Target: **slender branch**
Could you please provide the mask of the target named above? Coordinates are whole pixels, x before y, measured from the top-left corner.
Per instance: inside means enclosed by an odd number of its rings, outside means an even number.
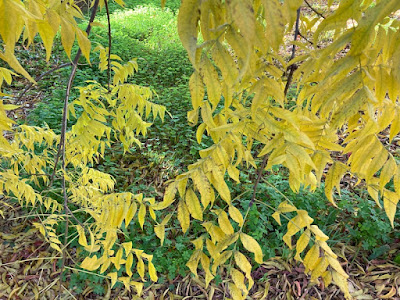
[[[294,71],[295,71],[296,68],[297,67],[293,64],[288,67],[289,71],[289,72],[286,84],[284,91],[284,94],[286,98],[286,96],[292,80]],[[300,7],[297,11],[297,15],[296,19],[294,37],[294,41],[296,41],[299,34],[299,29],[300,11]],[[290,59],[290,61],[294,59],[296,51],[296,46],[297,45],[293,44],[292,49],[292,53]]]
[[[301,37],[310,44],[314,46],[314,43],[311,41],[306,37],[305,37],[299,30],[298,35]],[[317,47],[318,49],[318,46]]]
[[[73,64],[71,63],[65,63],[60,65],[59,65],[43,73],[39,76],[35,78],[35,82],[37,83],[39,81],[44,77],[50,74],[55,71],[65,67],[71,66]],[[16,104],[20,103],[24,95],[31,89],[34,84],[33,82],[30,82],[26,87],[20,94],[16,100]]]
[[[307,0],[304,0],[304,1],[309,8],[319,16],[323,18],[324,20],[325,18],[325,16],[314,8],[312,6]]]
[[[264,155],[263,160],[257,172],[257,177],[253,187],[253,192],[252,197],[249,204],[249,208],[252,206],[255,200],[256,193],[258,185],[261,179],[268,159],[268,155]],[[284,94],[286,98],[286,96],[287,92],[292,79],[293,73],[295,69],[294,65],[289,66],[290,70],[289,71],[288,80],[285,87]],[[294,36],[294,41],[296,41],[299,33],[299,32],[300,7],[297,11],[297,15],[296,20]],[[294,45],[293,44],[291,56],[290,60],[292,60],[295,56],[296,46]]]
[[[106,0],[105,3],[106,12],[108,25],[108,71],[108,93],[110,93],[111,71],[111,55],[112,39],[111,32],[110,15],[108,5],[108,1]]]
[[[249,209],[252,206],[255,200],[256,193],[258,185],[262,177],[263,172],[265,168],[268,159],[268,155],[264,155],[263,158],[263,160],[258,170],[257,174],[257,178],[255,184],[254,182],[253,191],[252,197],[249,204]]]
[[[61,156],[62,172],[63,170],[61,181],[63,193],[64,205],[64,212],[66,216],[66,219],[64,243],[65,247],[63,248],[62,263],[60,270],[60,287],[59,289],[60,293],[59,295],[61,299],[62,276],[65,265],[66,255],[66,246],[68,242],[68,231],[69,219],[68,196],[66,190],[66,185],[65,174],[66,170],[65,155],[66,134],[67,128],[67,116],[70,93],[77,69],[79,59],[82,53],[81,49],[79,48],[73,62],[73,66],[69,78],[66,90],[63,109],[62,124],[59,147],[57,155],[55,162],[53,173],[54,175],[58,160]],[[92,10],[90,18],[86,30],[87,35],[88,37],[92,27],[92,23],[96,15],[99,3],[99,0],[95,0]],[[52,176],[52,181],[54,178]]]

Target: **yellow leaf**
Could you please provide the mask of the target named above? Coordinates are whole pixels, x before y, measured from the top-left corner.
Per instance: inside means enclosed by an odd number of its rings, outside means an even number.
[[[313,222],[313,218],[309,217],[307,212],[303,210],[298,210],[297,212],[297,216],[291,219],[288,223],[287,227],[288,229],[286,233],[283,238],[284,242],[292,249],[292,245],[291,240],[292,236],[302,229],[302,228],[307,227]]]
[[[190,188],[186,191],[185,201],[188,209],[193,218],[202,221],[203,219],[203,212],[199,201],[194,191]]]
[[[279,225],[281,225],[280,215],[281,214],[277,211],[273,213],[272,216]]]
[[[154,227],[154,231],[156,235],[160,240],[161,246],[162,246],[164,241],[165,235],[165,226],[161,224],[159,224]]]
[[[137,204],[134,202],[132,202],[128,209],[124,219],[125,221],[125,227],[128,227],[131,221],[137,210]]]
[[[138,216],[138,220],[141,227],[143,229],[144,222],[145,220],[146,210],[146,206],[143,204],[141,204],[139,209]]]
[[[52,27],[48,22],[44,21],[38,21],[37,23],[38,27],[38,31],[41,37],[46,50],[46,60],[47,62],[50,58],[53,42],[53,41],[55,34]]]
[[[236,284],[228,283],[229,291],[233,299],[234,300],[244,300],[245,298],[245,296],[243,296],[241,291],[234,285]]]
[[[195,69],[197,64],[196,61],[197,40],[198,30],[198,23],[200,16],[200,5],[201,1],[197,0],[186,0],[181,3],[178,15],[178,33],[181,41],[188,53],[190,60],[195,67]]]
[[[321,257],[319,260],[319,261],[311,273],[311,281],[317,282],[316,281],[316,279],[320,277],[326,270],[329,265],[329,263],[326,257]]]
[[[395,160],[391,154],[389,154],[389,158],[386,162],[381,172],[380,177],[380,182],[379,184],[381,189],[385,188],[384,187],[391,179],[396,172],[397,170],[397,165]]]
[[[333,280],[335,283],[341,290],[344,294],[346,299],[352,299],[352,298],[349,292],[347,280],[346,281],[347,277],[342,276],[341,274],[335,271],[332,271],[332,276]]]
[[[145,269],[143,259],[141,258],[142,257],[137,255],[137,258],[138,260],[136,268],[139,275],[142,279],[143,281],[144,279],[144,275]]]
[[[307,253],[304,259],[303,263],[306,269],[305,271],[307,272],[311,270],[312,271],[315,267],[315,266],[319,261],[320,247],[316,244],[315,243]]]
[[[218,76],[218,74],[215,68],[210,61],[206,56],[203,56],[199,69],[202,76],[207,89],[207,94],[209,102],[213,105],[214,109],[217,106],[220,101],[221,97],[222,89]]]
[[[139,297],[140,297],[143,289],[144,284],[140,282],[131,281],[130,284],[135,287],[136,290]]]
[[[208,287],[209,283],[214,277],[210,271],[210,260],[208,256],[203,253],[201,255],[201,263],[202,267],[206,274],[205,281],[206,285],[206,289]]]
[[[399,201],[399,196],[394,192],[384,189],[383,196],[383,201],[384,207],[386,214],[388,217],[393,228],[394,228],[394,221],[397,205]]]
[[[247,294],[247,288],[245,284],[244,283],[245,278],[243,274],[239,271],[234,268],[232,268],[231,271],[231,277],[237,288],[238,287],[243,293]]]
[[[118,272],[114,272],[106,274],[111,278],[111,289],[114,286],[117,281],[118,274],[116,273]]]
[[[186,204],[183,200],[181,200],[178,205],[177,216],[180,223],[183,231],[184,233],[188,230],[190,223],[190,218],[189,211]]]
[[[177,190],[177,184],[174,182],[167,187],[165,191],[163,201],[152,206],[153,209],[156,210],[160,210],[164,209],[169,206],[175,201],[175,197]]]
[[[278,211],[281,213],[286,213],[296,211],[297,209],[296,207],[290,204],[286,201],[282,202],[281,202],[278,207]]]
[[[346,279],[349,277],[343,269],[339,261],[331,256],[330,255],[326,255],[326,257],[328,261],[330,266],[342,277]]]
[[[251,274],[251,265],[245,256],[240,252],[236,251],[234,255],[235,261],[239,268],[246,274]]]
[[[241,213],[237,208],[232,205],[230,205],[228,211],[230,216],[233,220],[239,224],[239,226],[242,226],[244,221]]]
[[[84,55],[88,62],[89,64],[90,62],[90,58],[91,43],[87,36],[86,32],[78,28],[75,28],[77,37],[78,43],[83,55]]]
[[[125,266],[125,270],[129,277],[130,277],[134,274],[132,272],[133,258],[133,254],[131,253],[129,253],[126,260]]]
[[[258,263],[262,263],[263,261],[263,256],[262,251],[260,246],[254,238],[244,233],[240,233],[240,239],[245,249],[249,251],[250,252],[254,253],[255,257],[255,261]]]
[[[310,228],[311,228],[311,232],[315,235],[317,240],[320,241],[324,241],[324,242],[328,240],[330,238],[322,232],[318,227],[317,225],[311,225]]]
[[[157,282],[158,278],[156,270],[152,262],[150,260],[148,263],[148,267],[150,278],[153,282]]]
[[[84,228],[80,225],[77,225],[77,231],[79,235],[78,243],[83,246],[86,247],[88,247],[87,238],[86,240],[85,232]]]
[[[306,230],[305,230],[298,240],[296,244],[296,252],[295,259],[299,261],[301,261],[301,259],[300,255],[305,249],[308,245],[310,240],[310,230],[308,229]]]
[[[221,229],[225,234],[230,235],[234,233],[234,230],[231,224],[225,211],[219,210],[218,213],[218,223]]]
[[[70,58],[72,47],[74,43],[75,39],[75,32],[72,25],[69,23],[70,22],[62,17],[61,18],[61,42],[68,57],[69,58]]]
[[[336,206],[332,195],[333,191],[333,188],[336,187],[337,191],[340,192],[340,181],[344,174],[347,170],[347,166],[340,162],[334,162],[327,174],[325,181],[325,194],[328,199],[332,204]]]
[[[191,76],[189,82],[189,86],[191,97],[193,109],[196,109],[201,106],[203,101],[205,92],[204,91],[204,85],[202,81],[201,77],[198,71],[195,71]]]

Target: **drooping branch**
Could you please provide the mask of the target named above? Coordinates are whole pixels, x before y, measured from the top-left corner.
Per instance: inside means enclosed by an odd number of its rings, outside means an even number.
[[[44,77],[54,72],[55,71],[65,67],[71,66],[73,64],[71,63],[66,63],[59,65],[43,73],[37,77],[35,79],[36,84],[39,81]],[[15,104],[16,104],[20,103],[23,97],[34,85],[34,83],[30,82],[26,87],[20,94],[16,100]]]

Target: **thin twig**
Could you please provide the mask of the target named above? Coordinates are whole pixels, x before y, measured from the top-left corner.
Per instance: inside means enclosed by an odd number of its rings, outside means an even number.
[[[60,270],[59,290],[60,294],[59,295],[61,299],[62,287],[62,276],[65,265],[66,255],[66,246],[68,242],[68,231],[69,219],[68,196],[66,190],[66,185],[65,174],[66,170],[65,157],[65,151],[67,124],[67,116],[70,93],[77,69],[79,59],[82,53],[81,49],[79,48],[73,62],[73,66],[69,78],[66,90],[63,109],[62,124],[60,140],[59,148],[54,166],[54,170],[56,169],[58,161],[61,155],[62,172],[63,171],[61,182],[62,186],[64,203],[64,212],[66,216],[65,223],[65,232],[63,253],[62,264]],[[96,15],[99,3],[99,0],[96,0],[93,6],[89,22],[86,29],[87,36],[89,36],[92,27],[92,23]],[[53,175],[55,172],[53,170]]]
[[[323,18],[324,20],[325,18],[325,16],[321,13],[319,12],[314,8],[312,6],[307,0],[304,0],[304,1],[309,8],[319,16]]]
[[[254,182],[253,191],[252,197],[249,204],[249,208],[252,206],[255,200],[256,193],[258,185],[262,177],[263,172],[267,162],[268,156],[269,155],[264,155],[263,158],[263,160],[258,170],[257,174],[257,178],[255,184]]]
[[[264,155],[263,160],[257,172],[257,178],[254,184],[252,197],[249,204],[249,208],[252,206],[255,200],[256,193],[258,185],[260,181],[268,159],[268,155]],[[285,87],[284,95],[286,96],[290,82],[291,82],[294,70],[295,70],[294,65],[289,66],[290,70],[289,71],[288,80]],[[294,38],[294,42],[295,40],[296,42],[299,31],[300,7],[297,11],[297,16],[296,20]],[[296,47],[293,44],[292,52],[290,60],[292,60],[295,56]]]
[[[108,1],[105,1],[105,5],[107,18],[108,26],[108,71],[108,93],[110,93],[111,71],[111,55],[112,39],[111,32],[110,15],[108,5]]]
[[[299,30],[298,35],[308,42],[310,44],[313,46],[314,46],[314,43],[311,41],[306,37],[305,37]]]
[[[295,71],[296,67],[294,64],[292,64],[287,68],[289,69],[289,73],[287,79],[286,85],[284,90],[284,94],[286,98],[286,96],[292,80],[294,71]],[[294,41],[296,41],[299,34],[299,29],[300,11],[300,7],[297,11],[297,15],[296,19],[294,37]],[[289,61],[293,60],[295,56],[296,50],[296,46],[297,45],[293,44],[292,49],[292,53]]]
[[[44,77],[50,74],[55,71],[65,67],[70,66],[72,65],[71,61],[70,63],[65,63],[57,66],[43,73],[39,76],[35,78],[35,82],[37,83],[39,81]],[[15,103],[17,104],[21,102],[23,96],[31,89],[34,84],[33,82],[30,82],[28,85],[21,93],[18,97]]]

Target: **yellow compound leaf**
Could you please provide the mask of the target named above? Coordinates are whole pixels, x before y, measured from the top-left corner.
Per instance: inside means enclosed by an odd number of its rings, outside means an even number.
[[[146,206],[143,204],[141,204],[139,208],[138,216],[138,220],[141,227],[143,229],[144,222],[145,220],[146,210]]]
[[[185,233],[188,229],[190,225],[190,218],[189,211],[186,204],[182,199],[178,204],[177,217],[181,225],[183,232]]]
[[[263,257],[262,250],[260,246],[254,238],[244,233],[240,233],[240,239],[242,243],[246,250],[247,250],[250,252],[254,253],[256,263],[262,263],[263,261]]]
[[[244,221],[241,213],[237,208],[232,205],[230,205],[228,209],[229,214],[232,219],[240,225],[238,226],[242,226]]]
[[[193,189],[189,188],[186,192],[185,200],[188,209],[193,218],[202,221],[203,219],[203,211],[200,204],[199,200],[196,195]]]
[[[388,217],[393,228],[394,228],[394,221],[397,205],[399,201],[399,196],[395,193],[386,189],[385,188],[383,195],[383,201],[384,207],[386,214]]]

